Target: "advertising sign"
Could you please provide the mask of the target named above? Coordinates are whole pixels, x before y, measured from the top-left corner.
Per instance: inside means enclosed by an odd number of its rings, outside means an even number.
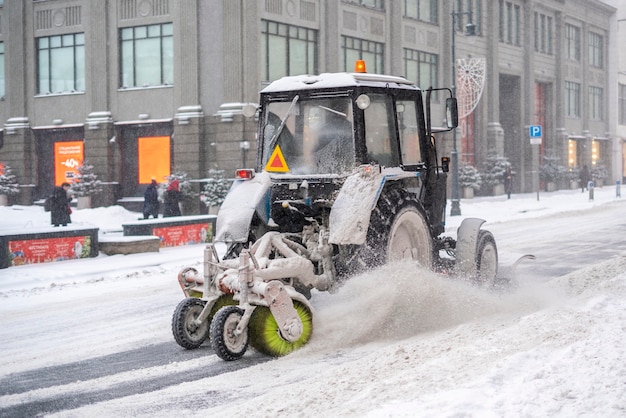
[[[86,258],[90,256],[91,252],[91,236],[74,236],[72,237],[50,238],[27,240],[17,240],[8,242],[8,246],[11,266],[66,260],[71,259]]]
[[[78,173],[78,167],[83,164],[84,154],[84,141],[72,141],[68,142],[54,142],[54,159],[55,181],[55,185],[60,186],[64,181],[71,184]]]
[[[152,178],[156,179],[160,184],[165,178],[170,175],[170,136],[162,136],[160,137],[138,137],[138,178],[140,184],[147,184],[151,183]]]
[[[211,242],[213,237],[212,224],[209,223],[200,224],[180,225],[157,228],[153,228],[152,233],[160,238],[160,247],[167,247],[205,243]]]

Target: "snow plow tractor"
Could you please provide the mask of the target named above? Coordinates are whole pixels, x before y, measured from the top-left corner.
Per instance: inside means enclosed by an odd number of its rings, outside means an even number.
[[[468,278],[484,286],[495,286],[498,263],[496,243],[491,233],[481,229],[483,219],[465,219],[458,229],[456,239],[445,237],[446,186],[449,158],[437,156],[437,134],[455,129],[458,123],[456,100],[447,88],[421,90],[406,78],[356,72],[283,77],[261,90],[259,106],[244,106],[243,114],[259,119],[256,169],[237,170],[237,177],[218,213],[215,242],[206,246],[202,272],[190,267],[181,270],[178,279],[185,296],[174,312],[171,329],[178,344],[187,349],[198,348],[208,337],[217,355],[225,360],[235,360],[243,356],[249,346],[270,356],[283,356],[308,343],[313,331],[313,308],[309,300],[313,289],[333,292],[347,278],[390,261],[408,259],[423,267]],[[431,127],[431,112],[437,112],[437,120],[445,120],[445,127]],[[431,110],[431,100],[436,94],[438,107]]]

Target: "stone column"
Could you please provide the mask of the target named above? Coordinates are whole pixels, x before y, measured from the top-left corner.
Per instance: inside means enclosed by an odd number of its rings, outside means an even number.
[[[173,166],[188,173],[189,178],[197,180],[206,177],[207,168],[206,159],[206,147],[204,123],[204,113],[201,105],[191,105],[178,108],[175,118],[173,129],[172,141],[173,145]],[[201,207],[201,202],[198,198],[183,201],[183,210],[184,214],[206,213]],[[201,186],[200,182],[196,181],[192,181],[192,187],[194,192],[199,193]]]
[[[20,185],[20,193],[16,196],[12,196],[10,203],[16,203],[22,205],[31,205],[34,200],[34,196],[36,181],[36,171],[34,141],[34,136],[30,126],[28,117],[12,117],[4,125],[4,133],[3,138],[4,144],[2,148],[2,162],[10,167]]]
[[[85,157],[85,161],[94,166],[94,172],[103,184],[103,193],[92,196],[92,207],[107,206],[115,205],[120,197],[120,187],[119,178],[121,157],[119,151],[119,145],[115,134],[115,130],[110,111],[96,111],[89,114],[84,125]]]

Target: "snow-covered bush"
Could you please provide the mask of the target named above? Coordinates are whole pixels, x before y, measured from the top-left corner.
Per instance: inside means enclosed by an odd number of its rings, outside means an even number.
[[[229,181],[224,176],[224,170],[218,170],[210,169],[207,176],[206,183],[203,188],[200,195],[200,200],[204,203],[207,208],[220,206],[223,202],[229,190]]]
[[[605,165],[600,162],[597,162],[591,170],[591,175],[594,180],[603,180],[607,178],[608,176],[608,171],[605,166]]]
[[[12,173],[11,169],[8,165],[4,165],[2,170],[0,167],[0,195],[16,195],[20,191],[16,176]]]
[[[73,181],[70,187],[69,193],[78,197],[92,196],[93,195],[102,192],[102,183],[94,172],[94,166],[83,161],[83,164],[77,168],[78,173],[76,177]]]
[[[462,162],[459,168],[459,183],[461,187],[466,188],[471,188],[475,191],[479,191],[481,187],[482,183],[482,177],[479,171],[475,167],[468,163]]]
[[[562,179],[567,178],[567,172],[566,168],[560,165],[560,158],[549,152],[544,155],[542,160],[542,164],[539,169],[540,170],[539,174],[541,180],[547,183],[556,182]]]
[[[494,186],[496,186],[504,183],[505,174],[507,167],[511,168],[511,164],[505,156],[498,156],[495,150],[488,151],[488,153],[481,171],[482,183],[481,190],[486,194],[492,193]]]

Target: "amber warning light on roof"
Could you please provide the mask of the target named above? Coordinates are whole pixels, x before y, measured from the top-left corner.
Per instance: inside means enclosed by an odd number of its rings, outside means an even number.
[[[355,72],[358,73],[366,73],[366,65],[364,60],[356,60],[355,65]]]

